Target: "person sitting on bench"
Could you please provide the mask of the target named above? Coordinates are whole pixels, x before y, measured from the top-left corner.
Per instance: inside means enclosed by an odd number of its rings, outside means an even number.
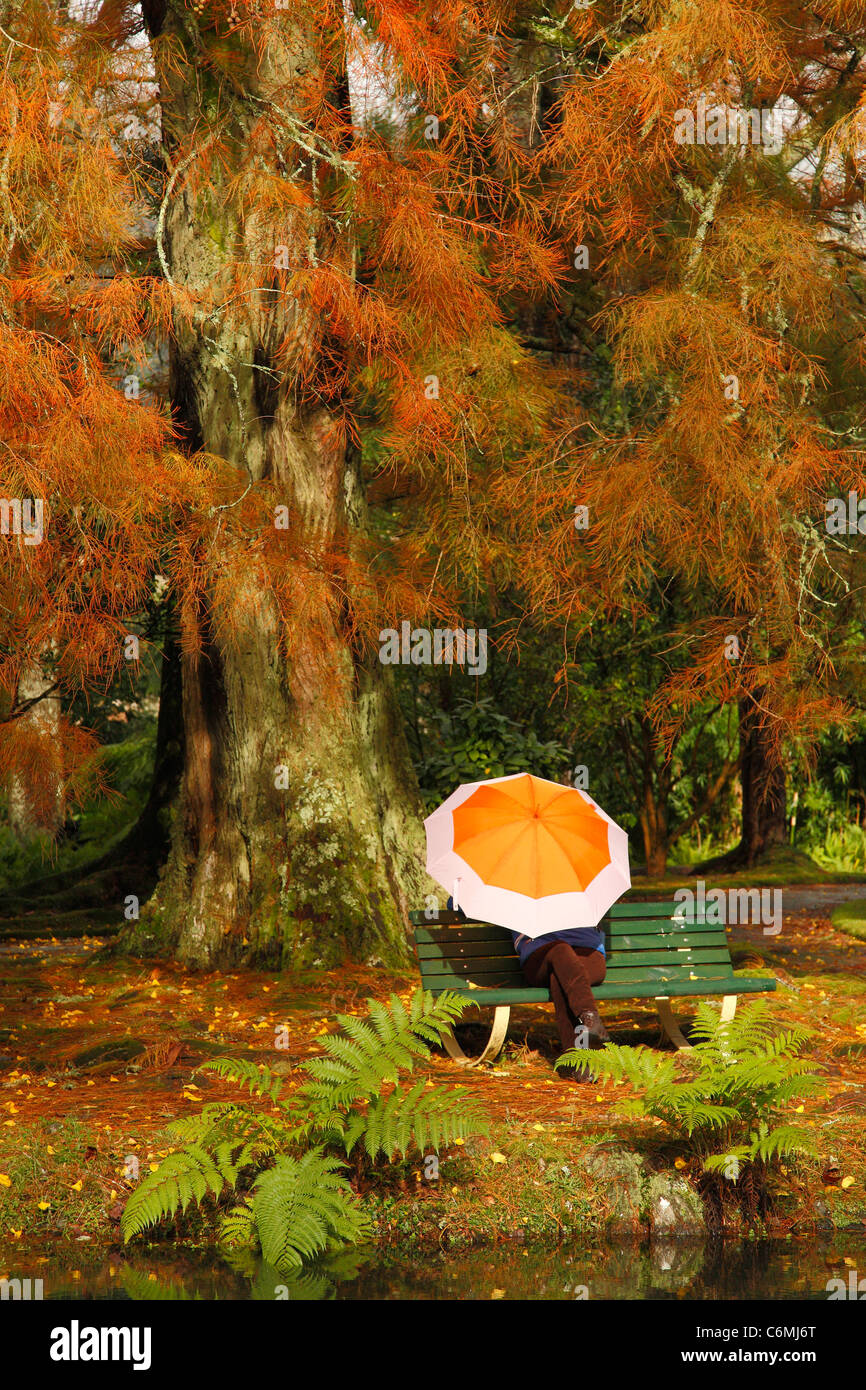
[[[606,974],[606,956],[603,933],[594,928],[570,928],[533,938],[511,931],[524,978],[531,987],[548,987],[554,1005],[562,1052],[577,1048],[598,1048],[611,1039],[598,1013],[591,986],[602,983]],[[590,1080],[589,1074],[582,1068],[559,1068],[561,1075],[579,1081]],[[447,907],[453,911],[453,899],[449,895]]]
[[[610,1037],[599,1015],[591,987],[603,982],[606,972],[606,957],[603,933],[594,928],[572,928],[545,934],[535,938],[511,931],[524,978],[531,987],[548,987],[554,1005],[562,1052],[575,1048],[600,1048]],[[572,1079],[581,1081],[591,1079],[584,1068],[559,1068],[563,1074],[572,1073]]]

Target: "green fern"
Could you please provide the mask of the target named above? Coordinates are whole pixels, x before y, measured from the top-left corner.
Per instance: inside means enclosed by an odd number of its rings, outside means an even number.
[[[221,1078],[235,1082],[249,1091],[250,1095],[256,1098],[278,1100],[282,1091],[283,1083],[282,1079],[271,1072],[267,1066],[242,1059],[224,1057],[214,1059],[205,1064],[200,1070],[211,1070],[217,1073]]]
[[[402,1072],[411,1072],[417,1060],[429,1057],[429,1044],[438,1042],[460,1016],[465,1005],[458,996],[447,993],[434,998],[429,992],[417,990],[408,1013],[397,996],[391,996],[387,1006],[375,1001],[368,1001],[368,1020],[362,1020],[346,1015],[336,1016],[347,1036],[327,1035],[321,1040],[326,1055],[304,1062],[303,1068],[311,1078],[301,1090],[310,1103],[323,1099],[328,1108],[349,1104],[360,1098],[378,1095],[384,1083],[397,1083]]]
[[[258,1239],[256,1227],[255,1212],[247,1199],[244,1202],[231,1209],[223,1219],[219,1235],[219,1244],[225,1252],[236,1252],[258,1249]]]
[[[407,1093],[398,1084],[387,1098],[377,1098],[362,1112],[354,1110],[348,1118],[344,1128],[339,1130],[333,1120],[327,1130],[322,1129],[322,1138],[327,1132],[348,1156],[360,1141],[370,1160],[403,1158],[411,1149],[438,1151],[443,1146],[478,1132],[479,1120],[474,1102],[466,1099],[462,1088],[456,1088],[446,1095],[426,1089],[426,1082],[418,1082]]]
[[[280,1157],[273,1166],[258,1177],[254,1185],[251,1206],[264,1259],[283,1273],[298,1269],[305,1262],[340,1244],[355,1244],[370,1234],[370,1223],[358,1208],[353,1192],[339,1171],[342,1165],[334,1159],[312,1150],[299,1159],[289,1156]]]
[[[234,1258],[259,1248],[269,1264],[285,1272],[335,1246],[363,1239],[368,1228],[347,1180],[340,1172],[346,1158],[361,1153],[371,1165],[404,1157],[412,1150],[428,1151],[488,1129],[477,1104],[457,1088],[444,1094],[421,1079],[407,1088],[402,1082],[463,1013],[464,1001],[454,994],[433,995],[418,989],[407,1009],[395,995],[385,1004],[369,1000],[367,1018],[337,1015],[344,1033],[322,1038],[323,1054],[301,1064],[307,1078],[293,1093],[284,1094],[282,1079],[245,1059],[217,1058],[201,1067],[235,1083],[250,1095],[250,1101],[209,1104],[198,1114],[173,1122],[168,1130],[185,1145],[145,1178],[128,1201],[121,1222],[125,1241],[168,1216],[185,1212],[190,1201],[220,1200],[232,1191],[242,1198],[221,1220],[220,1246]]]
[[[199,1203],[209,1194],[219,1198],[226,1184],[233,1187],[237,1178],[237,1168],[229,1161],[225,1163],[226,1153],[222,1150],[223,1168],[218,1157],[195,1144],[190,1144],[184,1149],[167,1156],[156,1171],[142,1179],[128,1200],[121,1218],[121,1229],[125,1241],[166,1217],[185,1211],[192,1199]]]
[[[440,1040],[461,1014],[465,1003],[457,996],[447,993],[436,998],[420,989],[414,994],[408,1013],[396,995],[385,1005],[370,1000],[368,1021],[341,1015],[337,1016],[348,1037],[329,1036],[322,1039],[325,1054],[302,1064],[310,1079],[297,1090],[292,1102],[306,1113],[301,1132],[308,1141],[341,1148],[348,1156],[361,1140],[369,1159],[403,1157],[413,1148],[438,1150],[443,1145],[487,1129],[476,1102],[460,1087],[443,1095],[421,1082],[405,1091],[400,1083],[401,1073],[414,1071],[415,1061],[429,1057],[429,1042]],[[394,1086],[389,1095],[381,1094],[389,1082]]]
[[[617,1107],[633,1117],[652,1117],[663,1121],[701,1160],[706,1172],[727,1172],[732,1157],[742,1164],[765,1166],[782,1157],[798,1153],[814,1153],[814,1141],[805,1129],[778,1121],[788,1106],[823,1089],[822,1083],[814,1074],[814,1061],[798,1055],[813,1034],[804,1027],[784,1028],[772,1018],[767,1001],[758,1001],[725,1024],[712,1004],[704,1001],[698,1008],[692,1031],[699,1040],[691,1050],[675,1057],[661,1056],[650,1049],[608,1045],[598,1051],[570,1050],[556,1064],[584,1065],[595,1078],[626,1085],[631,1093]]]

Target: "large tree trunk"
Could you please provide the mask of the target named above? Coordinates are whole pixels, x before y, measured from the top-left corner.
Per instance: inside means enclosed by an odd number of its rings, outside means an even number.
[[[727,871],[752,867],[776,845],[786,845],[786,781],[784,768],[771,751],[761,707],[764,692],[759,689],[739,700],[740,775],[742,794],[741,840],[733,849],[700,864],[695,871],[701,873]]]
[[[742,818],[741,841],[733,855],[747,867],[751,867],[774,846],[786,844],[786,783],[784,767],[770,756],[760,708],[762,691],[754,697],[749,696],[740,701],[739,715],[741,752]]]
[[[137,937],[173,946],[182,961],[203,968],[243,959],[278,965],[298,960],[331,965],[346,956],[394,962],[405,959],[405,911],[426,887],[417,790],[399,714],[381,666],[352,649],[345,603],[323,581],[312,632],[295,636],[287,659],[279,609],[251,572],[235,595],[237,623],[216,620],[210,599],[219,577],[211,572],[196,615],[187,614],[182,668],[185,751],[181,793],[168,865]],[[276,346],[293,334],[304,351],[304,309],[285,295],[273,294],[228,328],[218,317],[191,323],[178,314],[171,364],[171,398],[187,447],[221,457],[239,469],[238,497],[249,482],[272,481],[277,496],[302,519],[305,537],[325,552],[335,536],[362,532],[365,520],[358,468],[321,398],[306,396],[292,367],[271,371]],[[171,168],[205,134],[216,110],[225,120],[208,190],[180,176],[165,207],[163,248],[173,283],[199,295],[221,282],[231,255],[267,264],[284,235],[236,215],[225,187],[249,153],[251,128],[272,102],[291,114],[293,89],[316,65],[312,44],[297,26],[256,62],[238,35],[215,37],[206,13],[193,20],[190,6],[154,2],[143,6],[154,43],[163,115],[163,140]],[[313,211],[293,251],[303,265],[312,238],[326,257],[336,254]],[[282,129],[289,165],[305,157]],[[266,172],[285,178],[276,161]]]
[[[651,878],[665,877],[668,853],[668,834],[666,810],[663,801],[657,797],[654,787],[649,780],[645,783],[643,798],[638,815],[643,842],[647,876]]]

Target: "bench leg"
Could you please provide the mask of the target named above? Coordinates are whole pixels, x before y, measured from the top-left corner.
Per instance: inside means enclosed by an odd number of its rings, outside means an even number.
[[[738,995],[723,996],[720,1020],[722,1024],[732,1021],[735,1015],[737,1006],[738,999]]]
[[[672,1011],[669,997],[657,997],[655,1001],[662,1026],[667,1036],[674,1044],[677,1049],[681,1050],[688,1049],[691,1045],[682,1033]]]
[[[442,1042],[451,1058],[463,1067],[474,1067],[485,1061],[494,1059],[500,1053],[506,1037],[510,1015],[510,1006],[496,1006],[490,1035],[480,1055],[476,1058],[470,1058],[463,1051],[452,1030],[442,1033]]]
[[[733,1062],[734,1058],[726,1044],[726,1025],[734,1019],[738,1000],[738,995],[723,996],[720,1018],[719,1031],[722,1053],[726,1061]]]
[[[659,997],[656,1000],[659,1015],[662,1026],[667,1036],[679,1050],[689,1049],[691,1045],[682,1033],[672,1012],[669,998]],[[733,1020],[736,1012],[738,995],[728,995],[723,997],[719,1023],[723,1025]]]

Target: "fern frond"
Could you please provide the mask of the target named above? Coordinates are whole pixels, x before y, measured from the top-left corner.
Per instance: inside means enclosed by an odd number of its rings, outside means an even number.
[[[369,1025],[340,1014],[339,1020],[350,1036],[330,1035],[321,1040],[325,1055],[304,1061],[302,1068],[310,1078],[295,1094],[295,1101],[327,1102],[331,1107],[346,1106],[363,1097],[374,1098],[379,1096],[385,1083],[397,1083],[402,1073],[413,1071],[416,1060],[429,1057],[429,1043],[439,1042],[463,1011],[465,1004],[457,995],[446,994],[436,997],[420,988],[415,993],[408,1013],[396,995],[385,1004],[368,1000]]]
[[[166,1157],[155,1172],[143,1178],[127,1201],[121,1219],[121,1230],[126,1243],[145,1228],[178,1211],[185,1212],[191,1200],[200,1204],[207,1195],[220,1196],[233,1171],[230,1166],[227,1173],[222,1171],[216,1158],[197,1145],[190,1146]]]
[[[706,1171],[727,1171],[732,1159],[736,1160],[739,1165],[743,1165],[750,1161],[752,1157],[751,1147],[747,1145],[733,1145],[724,1152],[706,1157],[703,1161],[703,1166]]]
[[[221,1225],[219,1235],[219,1244],[228,1249],[255,1249],[259,1246],[254,1209],[247,1201],[232,1208],[226,1215]]]
[[[358,1208],[351,1188],[339,1172],[342,1164],[314,1149],[298,1159],[288,1156],[280,1157],[272,1168],[261,1174],[254,1185],[251,1201],[263,1258],[281,1272],[297,1270],[302,1263],[325,1251],[335,1241],[357,1243],[369,1233],[368,1222]]]
[[[754,1157],[767,1163],[775,1158],[800,1153],[814,1156],[818,1151],[814,1138],[805,1130],[795,1125],[780,1125],[754,1142]]]
[[[233,1081],[247,1089],[252,1096],[278,1101],[283,1085],[282,1078],[273,1074],[266,1065],[254,1063],[246,1059],[219,1057],[203,1063],[199,1070],[204,1071],[212,1071],[224,1079]]]
[[[413,1148],[438,1152],[443,1145],[474,1135],[488,1132],[488,1125],[477,1104],[461,1090],[444,1094],[427,1088],[425,1082],[419,1081],[408,1092],[397,1086],[389,1096],[370,1103],[363,1116],[359,1115],[344,1137],[347,1154],[361,1137],[368,1156],[374,1160],[380,1156],[390,1159],[404,1156]]]

